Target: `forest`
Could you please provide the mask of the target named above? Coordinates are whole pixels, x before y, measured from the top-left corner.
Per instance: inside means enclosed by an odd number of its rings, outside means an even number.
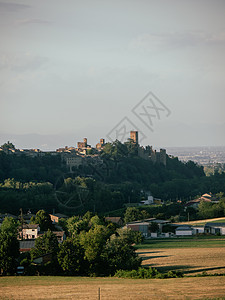
[[[124,208],[124,205],[131,205],[137,203],[146,198],[146,192],[150,191],[154,197],[162,199],[166,203],[171,204],[160,208],[153,208],[154,213],[149,213],[155,215],[162,213],[167,216],[166,210],[170,211],[171,216],[175,216],[179,210],[178,199],[182,203],[208,192],[217,193],[221,192],[225,193],[225,172],[206,176],[202,167],[191,161],[185,163],[180,161],[175,157],[167,157],[167,166],[158,163],[154,164],[149,160],[143,159],[137,156],[135,147],[130,143],[123,143],[117,142],[109,143],[99,155],[103,163],[99,165],[92,164],[90,159],[88,164],[75,168],[70,172],[60,155],[52,155],[46,152],[43,156],[31,157],[24,154],[20,155],[7,154],[2,151],[0,153],[0,213],[6,212],[18,215],[20,207],[25,211],[29,209],[34,213],[40,209],[44,209],[49,212],[56,211],[70,215],[83,214],[89,210],[94,212],[106,214],[108,212]]]

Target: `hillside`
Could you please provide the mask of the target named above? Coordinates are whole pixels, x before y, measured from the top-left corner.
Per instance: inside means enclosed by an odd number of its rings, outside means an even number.
[[[166,165],[150,161],[137,156],[134,150],[128,148],[124,152],[124,145],[118,142],[110,144],[102,152],[99,157],[102,163],[96,165],[90,155],[87,163],[75,168],[70,171],[59,154],[53,155],[46,153],[40,156],[35,157],[31,157],[24,154],[20,155],[12,155],[0,152],[0,212],[9,212],[17,214],[20,208],[26,210],[30,209],[36,211],[41,208],[51,211],[54,209],[69,214],[81,214],[88,210],[104,213],[105,212],[122,208],[125,203],[133,203],[140,202],[141,198],[145,196],[145,191],[151,191],[154,197],[160,198],[165,201],[170,200],[176,202],[177,199],[185,200],[210,190],[212,193],[225,192],[225,185],[224,174],[215,174],[214,176],[206,177],[202,167],[191,161],[184,163],[175,158],[166,156]],[[121,152],[121,144],[123,148]]]

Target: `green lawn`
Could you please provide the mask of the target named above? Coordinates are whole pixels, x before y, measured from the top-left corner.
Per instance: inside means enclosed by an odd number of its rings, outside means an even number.
[[[141,244],[135,246],[136,249],[148,249],[169,248],[184,248],[182,247],[189,248],[202,248],[207,247],[205,248],[211,247],[209,248],[216,247],[225,247],[225,237],[220,237],[212,236],[214,237],[210,237],[180,238],[160,239],[152,239],[146,240]]]

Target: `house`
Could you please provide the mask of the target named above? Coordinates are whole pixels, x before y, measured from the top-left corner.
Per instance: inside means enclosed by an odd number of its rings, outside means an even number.
[[[191,236],[193,235],[193,231],[191,226],[184,225],[182,226],[183,225],[179,226],[175,229],[175,235],[178,236]]]
[[[24,224],[20,226],[19,225],[18,232],[18,239],[35,239],[37,238],[40,231],[40,229],[39,224]]]
[[[204,226],[192,226],[193,234],[193,235],[200,234],[204,234]]]
[[[147,222],[143,222],[145,221],[141,222],[140,221],[138,222],[128,223],[126,224],[126,228],[129,228],[134,231],[137,231],[141,232],[144,237],[147,237],[149,234],[149,223]]]
[[[58,242],[61,243],[66,239],[66,236],[64,231],[53,231],[53,232],[57,237]]]
[[[155,233],[154,235],[150,234],[149,227],[150,224],[152,223],[156,223],[158,226],[158,231],[161,232],[162,232],[162,227],[167,224],[170,223],[169,221],[156,219],[157,218],[149,218],[141,221],[134,221],[126,224],[125,228],[130,228],[134,231],[140,231],[143,235],[143,236],[147,237],[150,235],[155,237]]]
[[[204,229],[204,233],[209,234],[216,234],[225,235],[225,223],[216,223],[208,222],[210,223],[206,223]]]
[[[211,193],[206,193],[204,194],[200,197],[190,201],[186,203],[186,207],[192,207],[196,209],[197,209],[199,204],[203,201],[203,202],[218,203],[219,201],[217,197]]]
[[[142,200],[140,203],[143,205],[149,205],[154,204],[154,199],[152,195],[148,195],[146,200]]]
[[[144,205],[152,205],[154,204],[159,205],[163,204],[163,201],[161,199],[155,198],[152,196],[150,191],[148,191],[144,194],[147,194],[144,196],[148,198],[139,202],[141,203],[139,204]]]
[[[58,223],[60,219],[64,218],[65,219],[70,218],[68,216],[60,213],[57,213],[53,214],[49,214],[50,217],[53,224],[54,224]]]
[[[116,224],[120,226],[124,225],[123,224],[122,218],[120,217],[105,217],[105,221],[108,221]]]

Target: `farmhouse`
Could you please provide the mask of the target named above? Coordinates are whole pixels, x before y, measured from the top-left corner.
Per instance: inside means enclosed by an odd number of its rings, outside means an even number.
[[[193,231],[191,226],[185,226],[187,225],[181,226],[183,225],[179,226],[175,229],[175,234],[178,236],[191,236],[193,235]]]
[[[125,226],[126,228],[130,228],[134,231],[140,231],[143,235],[145,237],[151,236],[152,237],[157,237],[157,232],[154,232],[154,235],[152,232],[150,233],[149,227],[151,223],[156,223],[158,226],[158,230],[156,230],[160,233],[162,232],[162,228],[164,224],[165,225],[169,223],[169,221],[161,220],[153,218],[148,218],[150,219],[145,219],[141,221],[136,221],[128,223]]]
[[[212,223],[206,223],[204,229],[204,233],[209,234],[214,234],[214,235],[216,234],[225,235],[225,223],[214,223],[210,222]]]
[[[137,222],[131,223],[126,224],[126,227],[129,228],[134,231],[138,231],[141,232],[144,237],[148,237],[149,233],[149,223],[147,222],[139,222],[141,221]]]
[[[50,217],[53,224],[54,224],[58,223],[60,219],[64,218],[65,219],[70,218],[68,216],[60,213],[57,213],[53,214],[49,214]]]
[[[39,231],[40,233],[40,229],[39,224],[25,224],[21,226],[19,226],[18,231],[18,239],[36,239],[38,236]]]
[[[123,224],[122,218],[120,217],[105,217],[105,221],[108,221],[116,224],[120,226],[124,225]]]
[[[192,226],[193,231],[193,235],[200,234],[204,234],[204,226]]]

